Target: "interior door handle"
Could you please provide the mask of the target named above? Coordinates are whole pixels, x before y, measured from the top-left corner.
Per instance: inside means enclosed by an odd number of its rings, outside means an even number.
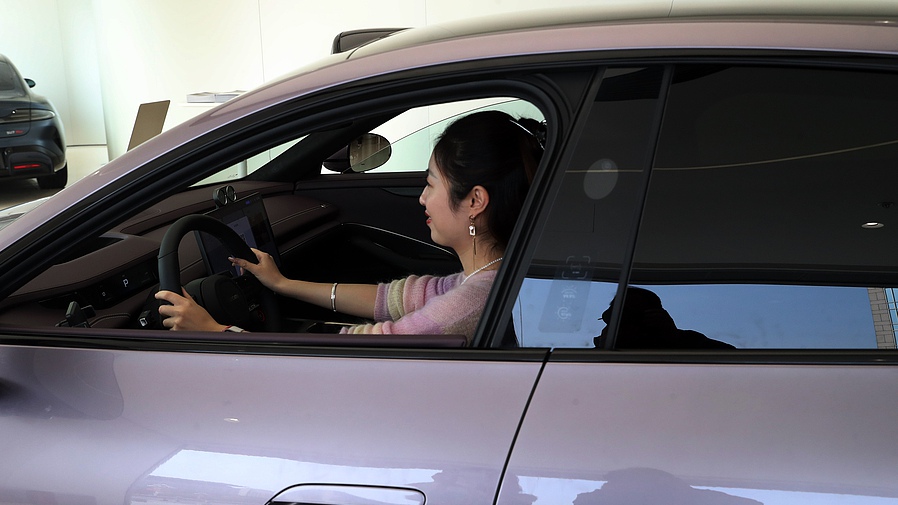
[[[338,485],[306,484],[295,486],[287,489],[275,496],[268,504],[273,505],[370,505],[374,504],[393,505],[424,505],[425,497],[423,493],[417,490],[408,488]]]

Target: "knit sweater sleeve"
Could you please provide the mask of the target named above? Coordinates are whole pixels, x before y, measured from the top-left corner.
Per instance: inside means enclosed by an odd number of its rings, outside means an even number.
[[[352,326],[343,331],[350,333],[394,334],[464,334],[470,341],[478,323],[495,276],[495,271],[482,272],[463,283],[463,273],[445,277],[425,276],[413,276],[379,285],[375,305],[375,323]]]

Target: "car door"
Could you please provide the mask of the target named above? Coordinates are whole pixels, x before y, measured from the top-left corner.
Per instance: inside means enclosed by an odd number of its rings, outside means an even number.
[[[0,503],[371,503],[487,503],[493,501],[521,418],[546,356],[546,349],[448,348],[447,340],[397,336],[379,342],[326,335],[169,333],[123,328],[58,328],[23,324],[43,300],[35,299],[6,311],[18,311],[16,321],[0,329],[0,479]],[[267,110],[260,115],[278,118],[274,127],[255,117],[194,140],[172,156],[153,159],[107,191],[115,191],[142,174],[159,190],[171,191],[164,184],[209,175],[208,163],[229,166],[246,159],[242,144],[257,149],[291,139],[266,137],[282,131],[295,136],[312,129],[300,102],[278,111]],[[193,201],[202,188],[182,192],[145,212],[116,233],[142,233],[139,243],[146,246],[164,232],[166,215],[206,208]],[[66,229],[99,234],[102,222],[122,225],[103,202],[141,207],[140,193],[121,192],[91,199],[94,218],[72,212]],[[341,193],[336,181],[296,182],[297,194],[342,205],[351,199],[353,179]],[[283,195],[282,179],[265,180],[260,174],[255,180],[237,182],[238,187],[272,187],[283,206],[295,195]],[[358,183],[367,193],[386,192],[383,202],[414,198],[377,187],[376,176]],[[340,104],[360,115],[372,104],[349,95]],[[64,249],[64,237],[47,235],[44,242]],[[85,253],[99,259],[108,245],[103,243]],[[333,123],[346,111],[335,106],[327,111]],[[353,221],[369,217],[347,203]],[[424,100],[437,101],[439,86],[433,85]],[[135,150],[132,159],[145,155],[147,148]],[[491,86],[504,82],[492,76]]]
[[[896,352],[896,233],[892,203],[898,175],[896,69],[784,58],[775,63],[749,58],[606,69],[578,145],[555,182],[559,192],[535,244],[516,306],[515,326],[521,345],[554,347],[530,403],[510,460],[498,503],[646,503],[897,503],[894,474],[898,444],[892,434],[898,415]]]
[[[128,349],[78,349],[57,341],[43,347],[2,345],[3,408],[0,423],[3,434],[3,471],[0,480],[0,500],[4,503],[144,503],[158,501],[237,503],[266,503],[284,489],[307,484],[416,489],[432,500],[462,495],[478,501],[491,501],[515,429],[541,364],[540,359],[504,361],[500,356],[459,356],[456,352],[346,351],[344,356],[330,352],[289,355],[259,348],[252,352],[203,352],[199,345],[187,352],[156,352],[135,343]],[[319,501],[328,497],[327,490],[320,490]]]

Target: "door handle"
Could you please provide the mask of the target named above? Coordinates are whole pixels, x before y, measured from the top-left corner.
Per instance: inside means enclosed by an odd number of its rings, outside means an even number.
[[[425,505],[425,495],[418,490],[407,488],[341,485],[305,484],[288,488],[277,495],[268,503],[272,505],[370,505],[374,504],[393,505]]]

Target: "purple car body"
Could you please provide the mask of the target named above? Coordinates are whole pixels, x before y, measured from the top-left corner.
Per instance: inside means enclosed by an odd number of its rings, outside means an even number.
[[[653,503],[764,504],[898,503],[898,350],[786,350],[595,352],[549,346],[501,346],[493,335],[514,304],[494,294],[472,349],[417,338],[371,341],[307,334],[172,334],[132,327],[151,286],[128,292],[87,329],[49,325],[62,293],[108,289],[109,276],[130,280],[131,269],[155,255],[166,228],[181,215],[206,211],[208,187],[185,187],[210,173],[196,168],[211,151],[241,147],[241,130],[276,129],[282,115],[312,132],[334,126],[342,107],[365,118],[364,105],[340,101],[354,93],[410,94],[437,75],[446,82],[497,67],[516,77],[531,72],[533,82],[558,68],[579,75],[587,65],[623,65],[759,58],[776,67],[784,57],[836,68],[850,60],[870,60],[868,67],[889,75],[898,74],[898,7],[891,5],[789,12],[768,16],[751,7],[715,16],[679,4],[647,6],[639,15],[575,12],[410,30],[330,58],[225,103],[139,146],[0,229],[0,285],[0,439],[0,504],[216,503],[227,504],[558,504]],[[234,182],[239,191],[262,191],[282,253],[317,236],[325,220],[348,221],[349,200],[337,211],[313,204],[295,214],[325,212],[300,232],[289,227],[294,208],[309,194],[328,203],[337,194],[329,180],[315,181],[252,178]],[[549,138],[556,147],[537,181],[549,188],[550,174],[563,168],[583,102],[564,104],[570,112]],[[187,281],[201,266],[196,252],[182,253],[181,278]],[[500,293],[515,291],[513,262],[496,282]],[[522,216],[541,223],[540,192]],[[99,235],[116,244],[74,249],[65,244],[91,241]],[[405,186],[404,178],[374,175],[381,187]],[[494,73],[486,84],[503,91]],[[532,229],[519,223],[518,241]],[[381,111],[372,99],[371,116]]]

